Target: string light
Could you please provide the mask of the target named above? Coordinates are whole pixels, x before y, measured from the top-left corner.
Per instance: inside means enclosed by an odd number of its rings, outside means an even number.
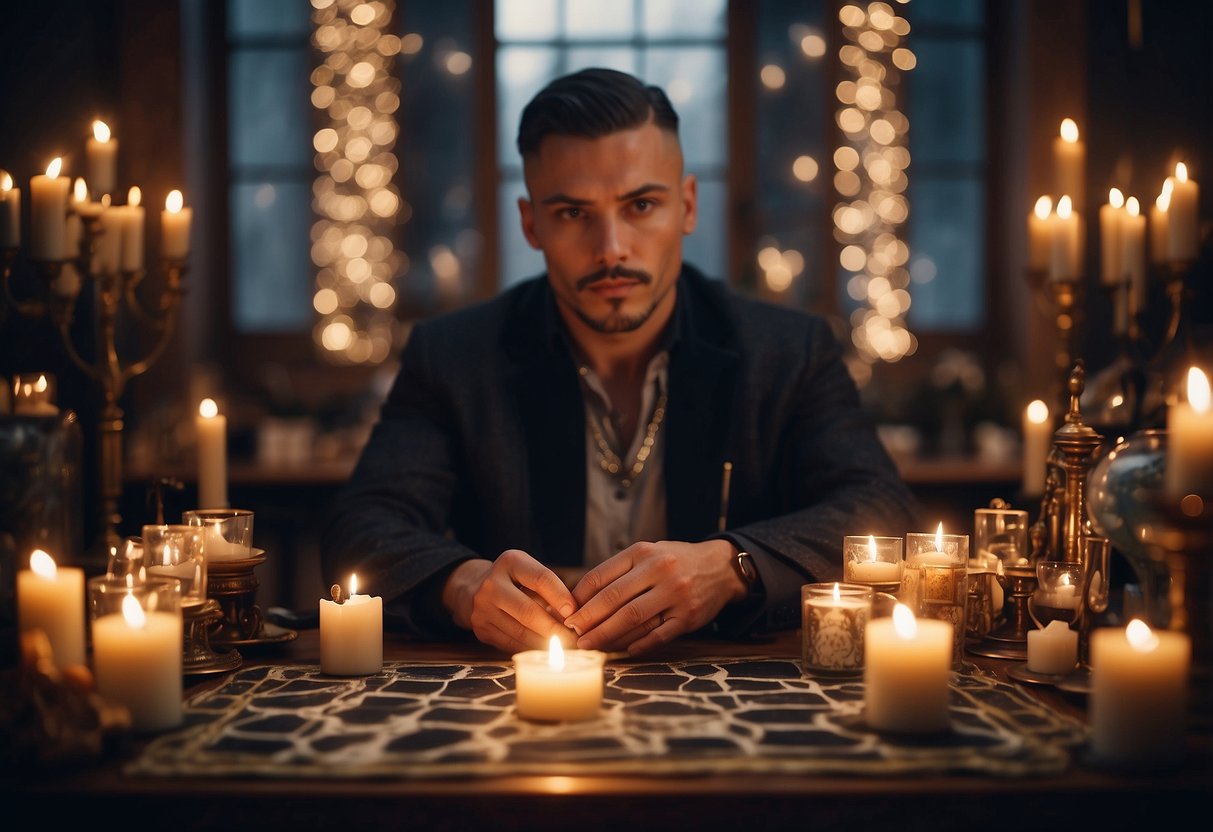
[[[389,33],[395,0],[312,0],[313,43],[324,59],[311,73],[311,100],[323,124],[312,137],[318,175],[313,186],[314,207],[320,218],[312,225],[311,259],[317,269],[312,306],[318,315],[312,336],[327,357],[341,363],[378,364],[393,354],[396,292],[392,283],[407,267],[407,260],[392,242],[393,228],[407,216],[407,208],[393,182],[399,163],[393,151],[399,131],[394,115],[400,105],[399,83],[391,73],[392,61],[405,49],[420,49],[420,39],[402,39]]]
[[[897,105],[900,79],[917,64],[913,53],[902,44],[911,27],[887,2],[873,2],[863,6],[847,3],[839,9],[843,43],[838,53],[843,80],[834,88],[838,106],[834,117],[845,139],[833,153],[835,189],[841,199],[832,210],[836,239],[841,243],[840,266],[851,274],[845,286],[850,297],[862,304],[851,316],[852,340],[859,356],[866,365],[879,361],[894,362],[914,352],[918,343],[904,322],[910,306],[909,248],[897,233],[910,214],[906,195],[910,157],[906,147],[909,123]]]

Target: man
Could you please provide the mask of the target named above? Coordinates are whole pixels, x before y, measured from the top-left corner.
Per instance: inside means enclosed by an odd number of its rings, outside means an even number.
[[[840,573],[843,535],[862,533],[902,534],[914,526],[914,502],[864,414],[830,329],[819,318],[738,296],[682,261],[682,238],[696,227],[696,179],[684,173],[675,113],[663,92],[623,73],[592,68],[554,81],[523,111],[518,138],[528,196],[518,199],[523,233],[544,256],[548,271],[482,304],[417,324],[402,354],[399,374],[351,480],[338,499],[324,545],[325,576],[345,585],[354,571],[360,585],[384,597],[387,622],[426,637],[468,632],[506,652],[545,646],[553,633],[581,648],[641,653],[680,635],[702,631],[728,636],[799,625],[799,587]]]

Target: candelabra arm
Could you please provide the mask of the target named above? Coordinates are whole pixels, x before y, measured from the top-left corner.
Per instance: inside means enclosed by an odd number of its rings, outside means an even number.
[[[125,274],[124,291],[127,308],[141,323],[152,329],[159,330],[172,329],[173,324],[170,320],[180,302],[180,296],[185,293],[182,284],[186,265],[180,261],[172,260],[167,262],[165,267],[167,283],[166,287],[160,298],[159,310],[149,311],[142,302],[137,291],[146,275],[146,270],[136,270]]]

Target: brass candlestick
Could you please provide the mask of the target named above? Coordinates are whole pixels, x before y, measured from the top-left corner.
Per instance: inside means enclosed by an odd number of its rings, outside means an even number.
[[[103,552],[121,544],[119,507],[122,491],[124,413],[117,403],[131,380],[148,371],[164,352],[175,329],[184,289],[186,261],[167,258],[162,264],[166,283],[154,307],[149,309],[140,298],[137,290],[147,273],[143,270],[98,269],[93,268],[93,254],[99,235],[106,233],[97,214],[82,214],[79,252],[62,260],[32,262],[40,283],[39,295],[18,300],[11,291],[10,282],[18,250],[4,250],[2,282],[5,306],[30,319],[48,318],[57,329],[69,359],[102,389],[102,404],[99,416],[99,494]],[[82,285],[91,286],[95,294],[95,321],[98,349],[96,358],[90,362],[80,355],[71,332],[76,315],[76,306]],[[124,364],[118,350],[118,330],[123,309],[159,336],[144,358]]]

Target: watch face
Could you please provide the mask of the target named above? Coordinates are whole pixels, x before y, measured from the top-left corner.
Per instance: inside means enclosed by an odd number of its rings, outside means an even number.
[[[738,552],[736,560],[739,570],[744,581],[748,584],[753,583],[757,576],[756,570],[751,555],[747,552]]]

